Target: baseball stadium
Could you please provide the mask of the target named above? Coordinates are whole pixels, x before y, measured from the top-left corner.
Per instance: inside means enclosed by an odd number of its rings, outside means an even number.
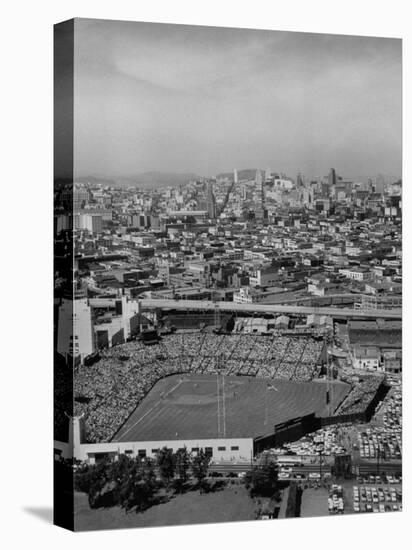
[[[184,446],[193,449],[204,446],[217,459],[237,459],[296,439],[324,425],[365,417],[377,402],[380,380],[365,379],[354,386],[333,379],[328,368],[325,339],[314,333],[295,334],[279,331],[271,335],[251,334],[217,334],[196,330],[165,335],[152,345],[136,340],[101,350],[95,362],[76,367],[74,373],[74,424],[67,422],[63,411],[56,415],[55,440],[83,447],[78,457],[86,459],[98,454],[117,452],[153,456],[160,447],[167,446],[178,449]],[[78,430],[78,438],[72,432]]]

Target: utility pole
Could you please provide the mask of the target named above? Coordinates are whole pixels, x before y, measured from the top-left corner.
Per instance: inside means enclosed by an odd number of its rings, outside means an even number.
[[[380,473],[380,459],[381,451],[380,442],[378,442],[377,455],[377,474],[379,477]]]
[[[218,432],[217,437],[220,438],[220,396],[219,377],[219,369],[218,369],[216,374],[217,376],[217,422],[218,428],[217,426]]]
[[[222,372],[221,357],[218,358],[216,373],[217,381],[217,405],[218,427],[218,438],[222,437],[226,437],[226,405],[225,400],[226,396],[225,389],[225,376]]]
[[[331,358],[331,352],[332,351],[328,350],[328,358],[329,378],[329,416],[332,416],[333,412],[333,368]]]
[[[319,469],[320,479],[322,479],[322,462],[323,448],[323,444],[322,444],[318,447],[319,457]]]
[[[223,372],[222,377],[222,397],[223,403],[222,401],[223,419],[223,437],[226,438],[226,415],[225,396],[225,375]]]

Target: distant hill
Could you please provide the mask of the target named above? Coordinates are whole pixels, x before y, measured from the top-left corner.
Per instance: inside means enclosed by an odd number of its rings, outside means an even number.
[[[147,172],[141,173],[135,175],[114,177],[111,178],[101,177],[95,175],[76,178],[76,181],[82,182],[99,183],[110,186],[119,187],[129,187],[136,186],[148,188],[154,188],[167,185],[174,186],[179,186],[199,177],[193,173],[178,173],[170,172],[151,171]]]
[[[175,172],[149,171],[133,175],[112,177],[108,177],[96,175],[89,175],[76,178],[76,181],[81,182],[100,183],[107,186],[121,187],[123,188],[136,186],[148,189],[155,189],[156,187],[169,186],[175,187],[186,184],[192,180],[201,179],[200,175],[190,172],[179,173]],[[254,180],[256,173],[256,169],[243,169],[238,171],[238,180]],[[217,174],[215,178],[227,178],[233,181],[233,171]]]
[[[76,177],[75,180],[76,182],[80,183],[101,184],[105,186],[113,186],[117,185],[115,179],[97,175],[86,175],[88,176]]]
[[[241,180],[250,180],[255,178],[256,172],[257,169],[245,169],[241,170],[238,170],[238,179]],[[233,180],[233,170],[232,172],[228,172],[222,173],[216,175],[216,178],[227,178],[231,180]]]
[[[167,185],[172,186],[177,186],[188,183],[190,181],[198,178],[199,176],[193,173],[177,173],[171,172],[149,171],[132,176],[116,178],[116,184],[122,187],[136,185],[148,188],[154,188]]]

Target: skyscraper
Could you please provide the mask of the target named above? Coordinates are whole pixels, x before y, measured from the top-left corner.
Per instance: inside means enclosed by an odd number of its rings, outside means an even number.
[[[257,199],[255,209],[255,218],[258,220],[263,220],[265,217],[265,205],[264,184],[261,170],[256,170],[255,182]]]
[[[329,191],[331,191],[331,188],[336,185],[337,178],[335,169],[333,168],[331,168],[328,175],[328,181]]]
[[[216,202],[215,197],[213,191],[213,184],[211,180],[210,179],[207,183],[207,208],[208,216],[211,220],[216,218]]]
[[[384,194],[385,188],[385,179],[383,175],[379,174],[376,178],[374,188],[375,192],[380,194]]]
[[[234,184],[237,184],[238,182],[238,174],[237,169],[234,169],[233,172]]]
[[[263,188],[263,183],[262,174],[261,170],[256,170],[255,178],[255,182],[256,188],[258,191]]]

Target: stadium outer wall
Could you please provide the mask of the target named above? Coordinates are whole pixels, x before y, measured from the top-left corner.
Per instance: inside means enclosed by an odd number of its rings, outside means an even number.
[[[385,397],[389,387],[382,383],[371,402],[366,405],[364,410],[357,413],[342,414],[333,416],[318,417],[313,413],[292,419],[286,422],[278,424],[273,427],[273,433],[261,437],[224,439],[223,438],[205,439],[170,440],[93,443],[84,443],[84,424],[82,418],[76,417],[71,419],[69,431],[69,443],[55,441],[55,455],[67,459],[73,458],[93,464],[101,458],[109,456],[115,458],[122,454],[132,456],[146,456],[154,459],[158,449],[166,446],[175,452],[180,448],[186,447],[190,451],[201,448],[209,452],[213,459],[219,461],[251,460],[252,457],[266,449],[278,447],[285,443],[295,441],[308,434],[324,427],[338,424],[362,422],[369,422],[374,413],[376,406]]]
[[[121,454],[125,454],[131,457],[144,456],[155,459],[157,450],[166,446],[175,452],[180,448],[186,447],[190,451],[201,449],[210,454],[214,460],[225,461],[245,460],[250,461],[253,456],[253,438],[235,438],[195,439],[144,441],[120,442],[88,443],[82,443],[83,423],[81,418],[75,416],[71,423],[71,432],[68,443],[54,441],[55,456],[66,459],[74,459],[92,464],[104,457],[116,458]]]
[[[175,452],[180,448],[186,447],[190,451],[201,448],[210,453],[213,459],[219,461],[249,461],[256,455],[267,449],[278,447],[286,443],[294,441],[321,428],[338,424],[361,422],[368,422],[372,416],[379,399],[376,397],[363,412],[325,417],[318,417],[313,413],[275,425],[272,434],[254,438],[222,439],[224,438],[206,439],[118,442],[96,443],[82,443],[81,433],[84,431],[80,417],[72,419],[73,432],[70,443],[55,442],[55,453],[61,457],[67,459],[73,458],[93,464],[101,458],[106,457],[116,458],[121,454],[125,454],[131,457],[140,456],[155,458],[158,449],[166,446]]]

